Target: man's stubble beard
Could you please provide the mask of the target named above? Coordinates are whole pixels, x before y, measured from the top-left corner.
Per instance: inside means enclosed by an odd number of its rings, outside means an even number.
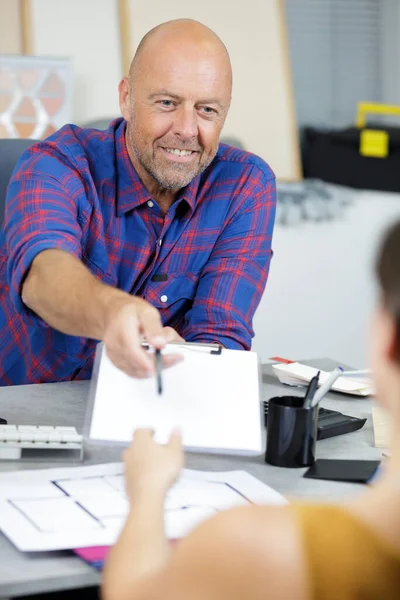
[[[139,163],[142,167],[158,184],[163,189],[173,191],[179,190],[185,187],[209,166],[217,153],[218,146],[208,159],[202,162],[200,156],[200,161],[193,167],[188,170],[188,165],[184,163],[177,163],[170,166],[167,173],[165,167],[157,165],[157,159],[154,155],[154,150],[151,152],[140,152],[135,144],[134,139],[133,128],[130,126],[128,134],[132,152]]]

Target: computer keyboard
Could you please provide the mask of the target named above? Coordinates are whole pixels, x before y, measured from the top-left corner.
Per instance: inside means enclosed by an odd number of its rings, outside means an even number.
[[[56,426],[6,425],[1,423],[0,428],[0,460],[33,459],[37,460],[42,459],[47,461],[58,460],[81,460],[83,456],[83,439],[82,435],[78,434],[74,427]]]
[[[320,440],[355,431],[361,429],[366,422],[366,418],[359,418],[351,416],[332,410],[321,407],[319,408],[318,425],[318,432],[317,439]],[[266,427],[268,415],[268,401],[264,401],[264,422]]]

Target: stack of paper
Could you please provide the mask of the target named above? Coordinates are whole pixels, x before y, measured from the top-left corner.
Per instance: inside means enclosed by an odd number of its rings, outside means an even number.
[[[274,371],[280,381],[285,384],[294,386],[303,385],[307,385],[311,379],[317,374],[318,369],[296,362],[286,364],[277,364],[273,365]],[[374,394],[371,377],[339,377],[333,385],[331,390],[335,391],[360,396],[366,396]],[[320,370],[319,385],[323,384],[329,376],[328,372]]]

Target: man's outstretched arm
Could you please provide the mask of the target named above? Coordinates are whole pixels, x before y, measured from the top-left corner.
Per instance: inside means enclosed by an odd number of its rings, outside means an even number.
[[[157,348],[162,348],[169,339],[164,332],[158,310],[141,298],[135,297],[101,282],[93,276],[83,263],[75,256],[59,249],[48,249],[38,254],[34,259],[22,287],[22,299],[25,305],[52,327],[66,334],[96,339],[104,341],[107,349],[107,354],[114,364],[131,376],[144,377],[153,372],[154,364],[147,352],[141,346],[142,336]],[[174,363],[177,358],[164,357],[165,366]]]

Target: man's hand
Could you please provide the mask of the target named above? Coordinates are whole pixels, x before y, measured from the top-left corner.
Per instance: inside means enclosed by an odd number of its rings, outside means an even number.
[[[125,468],[125,481],[127,493],[131,501],[137,496],[144,495],[149,498],[153,495],[163,497],[177,479],[184,463],[184,456],[180,431],[172,431],[167,445],[160,445],[154,441],[152,431],[148,429],[139,429],[135,431],[133,441],[129,449],[124,452]]]
[[[169,327],[164,327],[163,330],[163,334],[165,338],[167,343],[174,342],[183,342],[185,341],[173,328]]]
[[[95,339],[104,341],[108,355],[114,364],[129,375],[135,377],[144,377],[154,373],[154,358],[140,346],[143,338],[156,348],[161,349],[170,341],[182,341],[181,337],[170,327],[163,328],[159,311],[146,301],[103,283],[94,277],[84,264],[76,257],[58,249],[50,249],[40,252],[34,259],[22,289],[22,300],[27,306],[53,328],[69,335]],[[163,359],[164,368],[171,366],[182,358],[178,355],[166,355]]]
[[[184,341],[173,328],[167,327],[163,328],[158,310],[141,298],[131,297],[127,300],[110,304],[103,338],[109,358],[116,366],[132,377],[143,378],[154,374],[154,359],[141,345],[143,337],[153,346],[158,349],[164,348],[167,343],[173,341]],[[163,368],[171,367],[182,360],[181,355],[176,354],[163,355]]]

